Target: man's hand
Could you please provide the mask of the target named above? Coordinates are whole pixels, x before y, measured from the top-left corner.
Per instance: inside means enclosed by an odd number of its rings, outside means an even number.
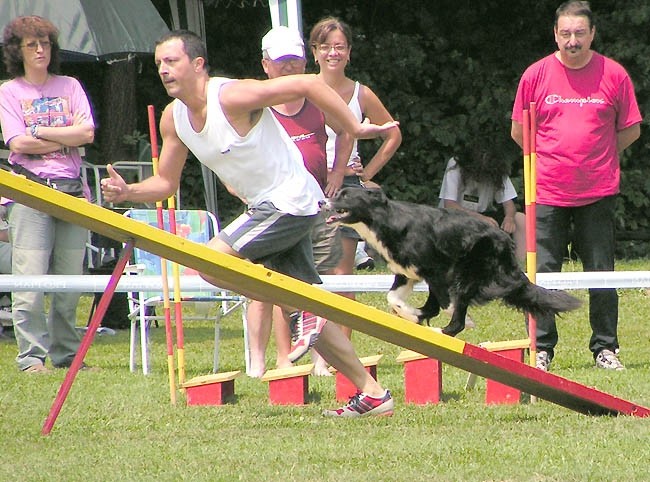
[[[72,124],[70,124],[75,126],[79,125],[84,125],[87,121],[87,116],[84,114],[78,112],[74,114]]]
[[[391,121],[384,124],[380,125],[371,124],[367,118],[360,124],[360,125],[355,135],[356,138],[363,139],[370,139],[378,137],[384,132],[390,129],[395,128],[399,126],[399,121]]]
[[[329,171],[328,174],[327,184],[324,190],[325,196],[329,198],[334,197],[336,193],[340,190],[343,183],[344,174],[343,172]]]
[[[515,233],[516,227],[514,216],[506,216],[503,221],[501,225],[501,229],[505,232],[509,234]]]
[[[107,164],[107,170],[110,177],[101,180],[101,190],[105,201],[115,203],[126,201],[128,196],[128,187],[125,181],[115,170],[111,164]]]

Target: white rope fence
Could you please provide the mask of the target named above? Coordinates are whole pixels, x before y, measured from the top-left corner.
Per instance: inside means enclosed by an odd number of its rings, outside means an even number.
[[[622,271],[620,272],[583,272],[537,273],[537,284],[550,289],[564,289],[568,290],[596,288],[643,288],[650,287],[650,271]],[[0,292],[38,291],[49,292],[86,292],[93,293],[105,291],[111,275],[42,275],[34,276],[0,275]],[[394,275],[322,275],[323,285],[317,285],[329,291],[340,292],[387,292],[392,284]],[[154,291],[162,291],[162,278],[156,275],[125,275],[120,278],[116,291],[121,292]],[[187,292],[204,292],[215,291],[214,287],[197,275],[180,277],[180,290]],[[427,286],[423,282],[415,285],[414,291],[427,291]],[[169,281],[170,290],[174,288],[174,280],[170,276]]]

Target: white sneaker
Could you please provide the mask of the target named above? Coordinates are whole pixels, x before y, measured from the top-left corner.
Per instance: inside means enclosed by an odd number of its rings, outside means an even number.
[[[602,349],[597,355],[595,359],[595,366],[598,368],[621,371],[619,370],[625,370],[624,365],[620,361],[616,353],[612,351],[607,349]]]
[[[0,321],[11,321],[12,319],[12,311],[11,306],[2,306],[0,309]]]
[[[551,363],[551,359],[547,351],[538,351],[536,355],[536,368],[544,371],[548,372]]]
[[[363,269],[372,270],[375,268],[375,263],[374,259],[367,254],[362,244],[358,242],[357,249],[355,255],[355,266],[357,270],[365,270]]]

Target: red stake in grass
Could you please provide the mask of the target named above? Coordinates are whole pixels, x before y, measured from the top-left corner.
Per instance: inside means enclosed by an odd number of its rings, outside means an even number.
[[[110,303],[119,281],[133,250],[134,243],[133,240],[129,240],[124,248],[112,273],[106,289],[101,297],[91,321],[81,342],[78,350],[66,375],[42,428],[42,435],[47,435],[50,433],[77,374],[83,365],[83,361],[86,355]]]

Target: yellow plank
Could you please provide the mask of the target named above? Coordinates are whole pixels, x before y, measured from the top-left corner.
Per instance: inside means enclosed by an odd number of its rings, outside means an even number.
[[[396,359],[397,363],[403,363],[411,361],[419,360],[427,358],[427,356],[421,354],[410,350],[405,350],[400,353]]]
[[[266,371],[261,380],[265,382],[276,380],[296,377],[309,375],[313,368],[314,364],[307,364],[303,365],[300,365],[284,368],[275,369]]]
[[[510,340],[495,342],[484,342],[479,344],[480,347],[484,348],[489,351],[511,350],[514,349],[524,349],[529,348],[530,344],[530,339],[526,339],[514,340]]]
[[[360,358],[359,360],[364,367],[369,367],[378,365],[379,361],[383,358],[383,354],[378,354]],[[329,369],[328,369],[330,373],[335,373],[338,371],[333,367],[329,367]]]
[[[204,385],[223,382],[232,380],[236,378],[241,375],[241,371],[229,371],[231,372],[226,372],[196,377],[186,381],[182,386],[182,388],[187,388]]]
[[[383,354],[376,354],[378,355],[373,355],[365,357],[360,358],[360,360],[364,367],[367,367],[377,365],[382,358],[383,358]]]
[[[307,310],[350,327],[396,344],[421,349],[435,345],[439,349],[449,352],[462,353],[465,343],[461,340],[446,336],[374,308],[357,302],[241,259],[217,252],[207,247],[136,221],[128,219],[112,211],[56,191],[50,188],[4,171],[0,169],[0,191],[2,195],[69,222],[80,225],[107,237],[123,242],[134,238],[136,246],[170,260],[213,276],[228,283],[242,287],[242,292],[261,295],[275,299],[284,304]]]

